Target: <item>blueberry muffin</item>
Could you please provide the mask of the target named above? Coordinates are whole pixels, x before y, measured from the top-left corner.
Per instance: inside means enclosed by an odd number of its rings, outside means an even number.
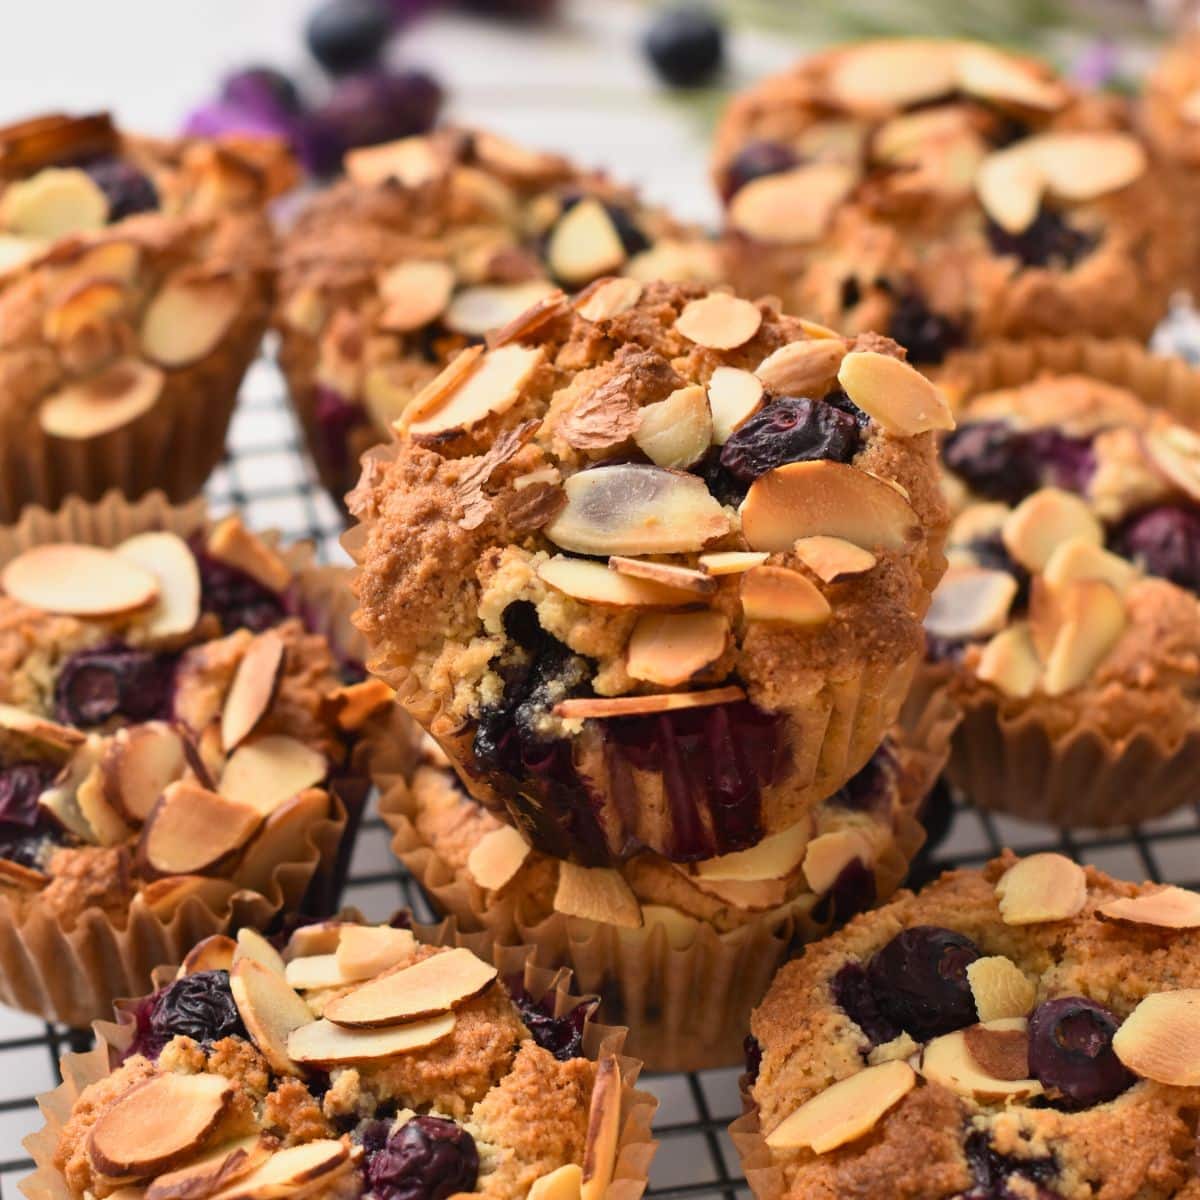
[[[851,333],[873,328],[905,345],[916,363],[939,363],[950,348],[1000,338],[1059,333],[1146,337],[1163,315],[1181,268],[1177,211],[1117,100],[1079,96],[1041,64],[976,42],[895,39],[844,45],[805,60],[734,99],[716,135],[713,173],[725,205],[727,274],[742,295],[779,295],[786,310],[814,317]]]
[[[752,1020],[747,1087],[753,1110],[733,1127],[757,1196],[836,1200],[877,1195],[881,1178],[894,1200],[1161,1200],[1196,1196],[1195,1117],[1200,1079],[1196,1025],[1200,993],[1200,895],[1177,888],[1119,882],[1054,853],[1019,859],[1007,853],[980,871],[951,872],[922,891],[862,916],[782,969]]]
[[[1155,358],[1131,346],[1077,344],[1064,348],[1076,370],[1053,345],[1016,353],[1020,371],[1009,386],[986,385],[968,396],[941,450],[954,512],[948,540],[949,567],[926,617],[932,672],[966,710],[952,756],[951,773],[979,803],[1066,825],[1111,825],[1146,819],[1192,799],[1191,782],[1200,747],[1197,671],[1200,649],[1200,436],[1180,418],[1195,418],[1200,378],[1182,363]],[[994,365],[1006,356],[1002,350],[985,360]]]
[[[276,323],[282,336],[280,360],[322,480],[339,501],[356,482],[361,452],[381,442],[413,396],[455,355],[560,286],[575,291],[602,275],[622,274],[641,279],[716,281],[717,253],[705,238],[599,173],[582,171],[559,156],[532,151],[485,132],[450,129],[348,154],[346,180],[316,197],[303,211],[284,242]]]
[[[469,347],[407,407],[392,444],[369,454],[349,507],[360,523],[345,541],[358,563],[356,620],[372,649],[372,664],[442,747],[479,801],[521,827],[533,846],[596,867],[647,849],[678,862],[741,851],[797,822],[865,765],[896,715],[921,650],[920,618],[941,572],[944,511],[936,480],[932,430],[953,423],[941,393],[906,363],[895,344],[870,334],[850,342],[759,304],[700,287],[609,278],[569,301],[559,292],[520,316],[484,349]]]
[[[378,681],[366,681],[320,624],[325,592],[343,585],[340,572],[316,569],[251,534],[233,516],[190,534],[149,528],[108,546],[48,540],[0,557],[0,921],[5,933],[2,996],[10,1004],[81,1023],[104,1011],[114,997],[143,987],[159,961],[178,961],[196,935],[244,922],[265,923],[288,905],[323,911],[336,900],[339,860],[349,852],[348,807],[356,823],[366,791],[364,726],[384,723],[391,691]],[[107,963],[104,946],[124,947],[123,960]]]
[[[635,1198],[642,1193],[651,1146],[646,1125],[653,1101],[630,1088],[639,1064],[617,1057],[621,1033],[591,1024],[592,1002],[571,995],[548,973],[531,968],[506,977],[467,949],[421,945],[407,928],[329,924],[298,929],[282,955],[260,936],[243,930],[236,943],[220,936],[197,945],[176,979],[127,1011],[122,1026],[101,1026],[102,1060],[71,1073],[80,1082],[50,1098],[48,1127],[29,1141],[40,1169],[32,1181],[79,1199],[134,1187],[141,1195],[245,1197],[296,1195],[331,1198],[475,1195],[503,1198]]]
[[[223,452],[225,433],[243,374],[256,353],[269,316],[273,249],[264,207],[291,179],[285,151],[270,142],[153,141],[119,132],[105,113],[77,118],[52,114],[0,129],[0,521],[14,521],[25,503],[55,508],[71,493],[95,501],[114,486],[133,497],[158,487],[176,502],[195,496]]]

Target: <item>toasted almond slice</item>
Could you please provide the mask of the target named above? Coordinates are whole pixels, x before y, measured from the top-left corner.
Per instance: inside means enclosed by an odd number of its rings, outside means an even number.
[[[126,304],[125,290],[118,281],[98,278],[89,280],[66,292],[47,310],[43,322],[43,332],[47,340],[62,345],[67,345],[80,335],[90,325],[101,323],[120,312]]]
[[[733,433],[762,407],[764,398],[764,383],[751,372],[721,365],[714,370],[708,384],[708,398],[712,424],[712,442],[723,446]]]
[[[983,956],[969,964],[966,970],[968,982],[974,999],[979,1020],[984,1023],[1011,1018],[1025,1018],[1032,1010],[1036,1000],[1036,989],[1024,973],[1009,959],[1003,955]]]
[[[351,732],[361,729],[373,715],[391,704],[395,698],[395,691],[380,679],[370,678],[357,683],[341,686],[328,694],[327,699],[335,711],[338,728]]]
[[[232,966],[237,944],[233,939],[223,935],[211,935],[195,945],[185,957],[177,972],[177,978],[212,970],[221,970],[228,971]]]
[[[145,885],[134,902],[139,902],[158,919],[168,923],[174,920],[176,914],[190,905],[199,905],[209,913],[227,911],[238,886],[230,880],[197,875],[178,875],[155,880]]]
[[[528,1200],[581,1200],[582,1167],[578,1164],[567,1163],[536,1179],[531,1186],[528,1195]]]
[[[539,302],[558,291],[553,284],[543,279],[514,284],[500,285],[482,285],[463,289],[456,294],[443,315],[443,323],[450,329],[468,336],[483,336],[508,324]]]
[[[262,814],[252,805],[219,795],[187,780],[179,780],[167,786],[147,819],[138,848],[139,859],[151,870],[159,875],[204,874],[226,862],[246,843],[261,824]]]
[[[955,55],[958,84],[962,91],[984,99],[1052,113],[1064,107],[1070,97],[1067,88],[1057,80],[1043,78],[1025,64],[1009,55],[982,45],[972,43],[961,47]]]
[[[235,1090],[232,1083],[220,1075],[206,1073],[192,1074],[164,1073],[134,1086],[107,1108],[92,1127],[87,1143],[88,1156],[95,1170],[113,1177],[148,1177],[170,1169],[202,1146],[231,1104]]]
[[[104,847],[115,846],[128,840],[132,832],[118,810],[108,800],[105,794],[104,773],[101,763],[94,763],[77,789],[75,799],[80,812],[93,833],[95,842]]]
[[[903,550],[920,536],[919,520],[906,499],[884,481],[848,465],[827,460],[791,463],[767,472],[753,483],[741,507],[742,532],[752,549],[776,553],[789,552],[798,539],[819,535],[838,537],[870,551]]]
[[[723,292],[716,292],[691,301],[684,308],[675,322],[675,329],[690,341],[707,348],[717,350],[729,350],[743,345],[756,335],[762,323],[762,313],[755,304]]]
[[[326,954],[294,958],[286,964],[284,978],[289,986],[299,992],[324,990],[340,987],[349,982],[343,975],[335,954]]]
[[[348,151],[344,157],[343,165],[348,177],[356,183],[370,187],[394,180],[406,187],[415,188],[433,179],[442,173],[444,164],[436,149],[426,136],[420,135]]]
[[[1031,226],[1041,206],[1044,182],[1037,160],[1025,142],[988,155],[976,172],[975,183],[979,202],[989,217],[1010,234],[1020,234]]]
[[[817,535],[797,540],[793,549],[795,554],[805,566],[825,582],[830,583],[844,576],[860,574],[872,570],[878,561],[872,553],[848,541],[835,537]]]
[[[689,877],[693,887],[743,911],[755,910],[760,911],[781,906],[788,898],[786,881],[781,879],[745,880],[713,880],[697,874]],[[671,864],[674,870],[681,871],[679,864]]]
[[[1134,136],[1121,132],[1063,131],[1044,134],[1034,140],[1039,170],[1051,191],[1060,198],[1069,201],[1088,201],[1126,187],[1142,176],[1149,166],[1146,151]]]
[[[408,260],[390,268],[380,276],[378,286],[384,301],[384,308],[379,320],[380,327],[390,332],[404,333],[419,329],[433,321],[445,311],[455,285],[455,272],[448,263],[438,260]]]
[[[186,1166],[159,1176],[150,1183],[144,1194],[145,1200],[206,1200],[236,1183],[255,1170],[271,1156],[271,1146],[261,1135],[254,1134],[233,1143],[226,1143]]]
[[[823,396],[835,380],[846,352],[846,345],[841,339],[817,338],[812,340],[791,342],[777,349],[759,364],[754,373],[759,381],[777,395]]]
[[[390,972],[358,987],[352,991],[331,1001],[325,1008],[325,1018],[344,1028],[359,1029],[381,1028],[444,1013],[478,996],[497,978],[496,968],[480,959],[467,949],[457,948]]]
[[[248,927],[244,927],[238,931],[234,956],[235,963],[243,958],[250,958],[264,967],[282,977],[285,975],[285,965],[282,956],[261,933]]]
[[[1007,518],[1002,530],[1002,539],[1007,550],[1014,559],[1031,571],[1042,571],[1059,545],[1065,542],[1079,540],[1098,546],[1103,544],[1103,527],[1084,500],[1059,488],[1042,488],[1022,501]]]
[[[68,726],[61,725],[14,706],[0,703],[0,756],[17,760],[27,757],[59,759],[87,741],[86,735]]]
[[[72,440],[81,440],[98,437],[129,424],[152,409],[157,402],[164,384],[164,375],[157,368],[133,359],[119,359],[91,377],[70,383],[45,399],[38,410],[38,420],[43,430],[51,436]]]
[[[1006,571],[970,566],[950,566],[935,591],[925,619],[925,628],[936,636],[952,639],[965,639],[996,632],[1003,628],[1018,590],[1017,580]]]
[[[0,277],[20,268],[45,252],[48,244],[42,239],[18,236],[0,232]]]
[[[301,957],[335,953],[340,942],[341,934],[346,923],[335,919],[303,925],[294,931],[287,944],[287,952],[292,957]]]
[[[729,532],[729,517],[699,477],[659,467],[634,463],[597,467],[578,472],[564,481],[567,503],[543,531],[550,540],[563,549],[586,555],[637,555],[683,553],[700,550],[708,542]]]
[[[412,959],[416,948],[416,941],[411,931],[383,925],[373,926],[349,924],[343,926],[335,953],[336,963],[343,979],[353,981],[369,979]]]
[[[597,1062],[590,1101],[581,1175],[580,1200],[601,1200],[613,1179],[616,1163],[616,1153],[620,1130],[622,1084],[619,1064],[615,1056],[609,1055]]]
[[[554,276],[568,286],[577,287],[603,275],[611,274],[625,262],[627,256],[619,233],[602,202],[592,197],[586,197],[573,205],[555,224],[546,246],[546,260]]]
[[[1153,467],[1170,483],[1195,500],[1200,500],[1200,435],[1185,427],[1174,425],[1162,430],[1151,431],[1142,437],[1142,446]]]
[[[1122,636],[1128,623],[1124,602],[1110,585],[1098,580],[1081,580],[1064,587],[1059,602],[1062,619],[1046,658],[1042,687],[1047,695],[1056,696],[1083,685],[1105,659]]]
[[[821,834],[809,842],[803,862],[804,875],[812,891],[819,895],[824,895],[833,887],[844,868],[856,860],[866,867],[873,867],[876,855],[873,844],[863,831],[850,827]]]
[[[0,197],[0,226],[16,235],[54,240],[66,235],[100,229],[108,223],[109,205],[105,194],[86,172],[77,168],[48,167],[25,179],[9,183]]]
[[[156,603],[145,615],[142,627],[147,636],[157,638],[173,637],[191,631],[199,618],[201,601],[201,583],[195,557],[185,541],[175,534],[163,530],[136,535],[116,546],[116,553],[153,574],[158,581],[159,591]]]
[[[141,346],[148,360],[169,368],[177,368],[199,361],[214,352],[239,315],[244,302],[243,287],[236,278],[228,274],[199,275],[189,274],[170,278],[150,303],[143,317],[140,333]]]
[[[971,503],[952,520],[947,539],[950,546],[966,546],[973,541],[998,536],[1011,510],[1008,505],[997,502],[984,502],[982,503]]]
[[[626,653],[626,669],[632,678],[663,686],[677,686],[686,682],[721,657],[729,642],[729,624],[725,614],[712,610],[673,614],[645,614],[638,619],[630,638]]]
[[[328,762],[320,752],[292,738],[282,735],[270,735],[239,746],[226,764],[218,785],[221,795],[254,808],[262,816],[267,816],[286,801],[306,789],[321,784],[328,771]]]
[[[1135,897],[1122,897],[1098,906],[1097,915],[1105,919],[1177,930],[1200,928],[1200,894],[1172,885]]]
[[[553,709],[554,714],[565,719],[600,719],[625,716],[655,714],[689,708],[740,702],[745,699],[745,692],[740,686],[732,685],[711,690],[679,693],[624,696],[613,698],[583,698],[560,701]]]
[[[1122,597],[1139,575],[1137,568],[1125,559],[1106,550],[1084,537],[1059,543],[1046,563],[1042,576],[1049,587],[1061,589],[1078,580],[1099,580],[1108,584]]]
[[[361,1063],[385,1059],[435,1045],[452,1035],[457,1019],[452,1011],[434,1017],[378,1030],[346,1029],[324,1019],[301,1026],[289,1035],[288,1052],[295,1062],[325,1067]]]
[[[285,1197],[300,1197],[328,1184],[329,1190],[336,1190],[332,1179],[350,1160],[350,1149],[343,1140],[322,1139],[295,1145],[276,1151],[252,1171],[218,1193],[210,1200],[281,1200]]]
[[[573,305],[580,316],[592,322],[610,319],[628,310],[638,303],[643,291],[643,284],[635,279],[615,277],[598,280],[574,300]]]
[[[515,342],[487,352],[477,359],[464,378],[456,379],[447,393],[431,393],[432,384],[415,398],[401,416],[400,425],[415,437],[428,437],[470,427],[484,418],[508,411],[518,399],[523,388],[544,360],[543,347],[528,348]]]
[[[1043,1086],[1037,1079],[1025,1077],[1016,1079],[1000,1078],[987,1073],[968,1048],[967,1031],[959,1030],[934,1039],[925,1046],[921,1055],[920,1072],[929,1081],[947,1088],[956,1094],[985,1102],[996,1102],[1010,1098],[1027,1098],[1043,1094]],[[1027,1025],[1025,1018],[991,1021],[983,1029],[996,1034],[1014,1033],[1023,1035]],[[976,1044],[981,1046],[987,1038],[978,1038]],[[1014,1057],[1010,1052],[1007,1059]]]
[[[759,241],[791,244],[815,241],[824,234],[837,207],[853,189],[858,179],[858,169],[848,164],[833,162],[815,162],[783,172],[754,179],[739,189],[732,199],[727,213],[729,222],[735,230]]]
[[[907,108],[948,95],[957,88],[959,79],[958,49],[955,43],[932,40],[893,38],[865,42],[851,47],[839,55],[827,80],[828,88],[837,101],[854,110],[876,111]]]
[[[1086,876],[1082,868],[1070,859],[1058,853],[1037,853],[1022,859],[1002,875],[995,888],[1002,920],[1009,925],[1025,925],[1065,920],[1075,916],[1083,909],[1087,898]]]
[[[708,574],[716,577],[741,573],[766,562],[769,556],[766,552],[746,551],[727,551],[699,555],[699,564]]]
[[[613,570],[597,562],[558,555],[540,564],[537,574],[542,581],[582,602],[620,607],[674,607],[696,602],[697,594],[689,589],[675,587],[654,580],[639,578]]]
[[[740,595],[744,617],[747,621],[776,622],[805,626],[816,626],[826,623],[833,613],[827,599],[809,579],[797,572],[775,566],[759,566],[751,568],[742,575],[740,583]]]
[[[994,685],[1007,695],[1015,697],[1027,697],[1034,692],[1041,677],[1042,666],[1027,627],[1023,624],[1005,629],[993,636],[983,649],[976,670],[977,678]]]
[[[619,871],[607,868],[587,868],[567,861],[559,862],[559,875],[553,903],[554,910],[565,915],[625,928],[640,928],[643,923],[641,907],[636,897]]]
[[[29,607],[53,613],[87,617],[115,616],[142,608],[154,601],[160,592],[155,575],[110,550],[74,543],[46,543],[31,548],[9,562],[0,573],[0,586],[13,599]]]
[[[498,891],[515,877],[528,857],[531,847],[519,831],[506,825],[490,831],[482,837],[469,854],[466,864],[467,871],[479,886],[489,890]]]
[[[716,592],[718,585],[710,574],[684,567],[647,560],[615,555],[609,558],[609,567],[618,573],[631,578],[650,580],[681,591],[691,592],[698,596],[707,596]]]
[[[292,572],[285,560],[268,544],[245,527],[239,514],[235,513],[223,518],[212,527],[206,540],[206,550],[213,557],[243,572],[271,591],[282,593],[291,584]]]
[[[262,893],[271,891],[274,873],[282,866],[302,861],[313,853],[311,841],[315,826],[330,816],[330,797],[327,791],[318,788],[305,788],[272,810],[257,832],[248,843],[233,875],[239,886]]]
[[[254,637],[241,660],[226,697],[221,718],[221,740],[223,752],[230,753],[250,735],[272,704],[284,671],[286,656],[286,646],[281,636],[272,629]]]
[[[767,1135],[766,1144],[773,1150],[807,1148],[821,1155],[868,1133],[885,1113],[901,1100],[916,1084],[916,1074],[906,1062],[896,1060],[867,1068],[839,1081],[806,1101]]]
[[[1012,1082],[1023,1080],[1030,1076],[1028,1057],[1029,1051],[1029,1039],[1025,1017],[1013,1019],[998,1019],[994,1022],[977,1024],[962,1030],[969,1057],[984,1075],[994,1079]]]
[[[250,957],[244,957],[235,962],[229,978],[232,995],[248,1034],[273,1071],[279,1074],[296,1075],[302,1073],[288,1054],[289,1038],[293,1031],[311,1023],[312,1014],[307,1005],[282,975]]]
[[[954,429],[955,422],[945,398],[940,389],[908,363],[892,356],[872,351],[853,351],[842,358],[837,378],[853,402],[876,421],[884,430],[902,437],[909,437],[934,430]]]
[[[698,877],[709,881],[754,882],[787,878],[802,862],[811,836],[810,821],[802,820],[775,834],[769,835],[748,849],[697,862],[694,870]]]
[[[1200,989],[1181,989],[1147,995],[1120,1026],[1113,1038],[1112,1048],[1117,1057],[1127,1068],[1143,1078],[1171,1086],[1192,1087],[1200,1085]]]
[[[707,451],[713,439],[713,423],[707,396],[703,388],[695,385],[673,391],[666,399],[641,408],[638,414],[639,422],[633,440],[652,462],[664,468],[684,469],[699,461]]]

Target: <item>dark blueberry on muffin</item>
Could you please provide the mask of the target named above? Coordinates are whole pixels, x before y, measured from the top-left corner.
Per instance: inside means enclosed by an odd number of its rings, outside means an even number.
[[[916,926],[902,932],[873,956],[867,968],[868,979],[881,1011],[898,1026],[916,1038],[925,1039],[963,1028],[977,1019],[975,1003],[967,977],[967,967],[982,955],[979,947],[969,938],[952,930],[931,926]]]
[[[1084,997],[1072,996],[1051,1000],[1038,1006],[1029,1017],[1029,1065],[1031,1073],[1040,1080],[1051,1096],[1068,1108],[1084,1108],[1113,1099],[1136,1081],[1135,1077],[1117,1058],[1112,1048],[1112,1040],[1120,1023],[1116,1015],[1101,1005]]]

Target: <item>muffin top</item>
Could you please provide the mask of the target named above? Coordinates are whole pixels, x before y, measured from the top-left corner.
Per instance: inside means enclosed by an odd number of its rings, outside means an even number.
[[[599,1200],[612,1177],[621,1125],[622,1077],[615,1057],[586,1058],[583,1035],[591,1004],[564,1008],[565,992],[535,997],[466,950],[421,946],[407,929],[329,923],[297,929],[282,955],[259,935],[243,930],[236,941],[214,936],[195,948],[176,980],[135,1007],[133,1039],[113,1072],[82,1090],[61,1135],[54,1161],[73,1196],[106,1195],[119,1185],[136,1184],[150,1195],[244,1197],[289,1194],[334,1197],[476,1194],[500,1198],[569,1194]]]
[[[782,969],[752,1020],[751,1090],[771,1158],[784,1177],[786,1195],[810,1200],[865,1195],[884,1177],[897,1200],[1027,1197],[1043,1200],[1147,1200],[1195,1194],[1194,1120],[1200,1077],[1196,1023],[1200,1005],[1200,896],[1180,889],[1120,882],[1054,853],[1019,860],[1009,852],[981,871],[952,872],[922,891],[862,916]]]
[[[1141,102],[1141,115],[1147,137],[1163,156],[1192,168],[1200,164],[1200,33],[1172,38],[1161,58],[1147,79]]]
[[[194,893],[217,907],[240,887],[263,892],[280,862],[304,859],[306,831],[338,815],[327,782],[345,763],[363,721],[390,699],[390,690],[377,681],[359,683],[360,668],[340,659],[325,636],[306,630],[292,567],[273,547],[247,532],[235,516],[188,541],[168,532],[142,532],[113,549],[59,542],[31,548],[0,568],[0,894],[20,910],[37,910],[71,927],[90,909],[123,926],[133,897],[156,913],[167,914]]]
[[[1140,727],[1171,743],[1195,725],[1200,628],[1200,436],[1128,390],[1085,375],[1046,375],[1033,382],[972,397],[942,449],[954,511],[948,542],[950,565],[926,618],[933,658],[962,664],[955,684],[965,694],[993,700],[1008,714],[1031,710],[1052,729],[1067,730],[1083,720],[1119,740]]]
[[[1077,95],[1042,64],[974,42],[898,39],[851,44],[809,58],[734,99],[716,136],[713,174],[727,206],[726,222],[739,285],[783,288],[789,309],[814,315],[848,330],[877,329],[903,343],[917,361],[936,362],[953,346],[1022,328],[1087,329],[1109,319],[1127,333],[1136,320],[1154,322],[1161,313],[1143,314],[1146,288],[1169,272],[1168,251],[1149,250],[1144,243],[1172,213],[1150,171],[1150,160],[1115,102]],[[763,253],[764,242],[785,253],[777,259]],[[773,284],[772,270],[797,277]]]

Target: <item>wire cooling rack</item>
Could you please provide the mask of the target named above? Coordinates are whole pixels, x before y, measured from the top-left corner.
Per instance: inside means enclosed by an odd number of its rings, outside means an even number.
[[[285,398],[282,382],[272,362],[262,358],[249,373],[231,431],[229,456],[207,489],[215,513],[239,508],[252,528],[279,528],[288,538],[310,538],[328,561],[346,561],[337,539],[342,527],[338,511],[319,487]],[[1193,806],[1144,827],[1107,831],[1062,833],[1039,825],[979,812],[955,797],[945,837],[914,866],[921,880],[948,866],[978,866],[1007,846],[1023,854],[1054,849],[1117,876],[1200,886],[1200,812]],[[740,1113],[736,1068],[695,1073],[650,1075],[643,1082],[661,1101],[655,1130],[661,1144],[651,1172],[651,1195],[666,1200],[749,1197],[726,1126]],[[57,1085],[59,1055],[91,1046],[90,1034],[45,1024],[35,1018],[0,1010],[0,1196],[16,1198],[18,1181],[30,1166],[19,1143],[41,1124],[34,1097]],[[401,907],[411,907],[420,920],[434,917],[419,888],[390,853],[388,831],[380,819],[369,811],[356,846],[344,900],[379,920]],[[1181,313],[1160,333],[1159,346],[1195,357],[1200,344],[1195,321]]]

